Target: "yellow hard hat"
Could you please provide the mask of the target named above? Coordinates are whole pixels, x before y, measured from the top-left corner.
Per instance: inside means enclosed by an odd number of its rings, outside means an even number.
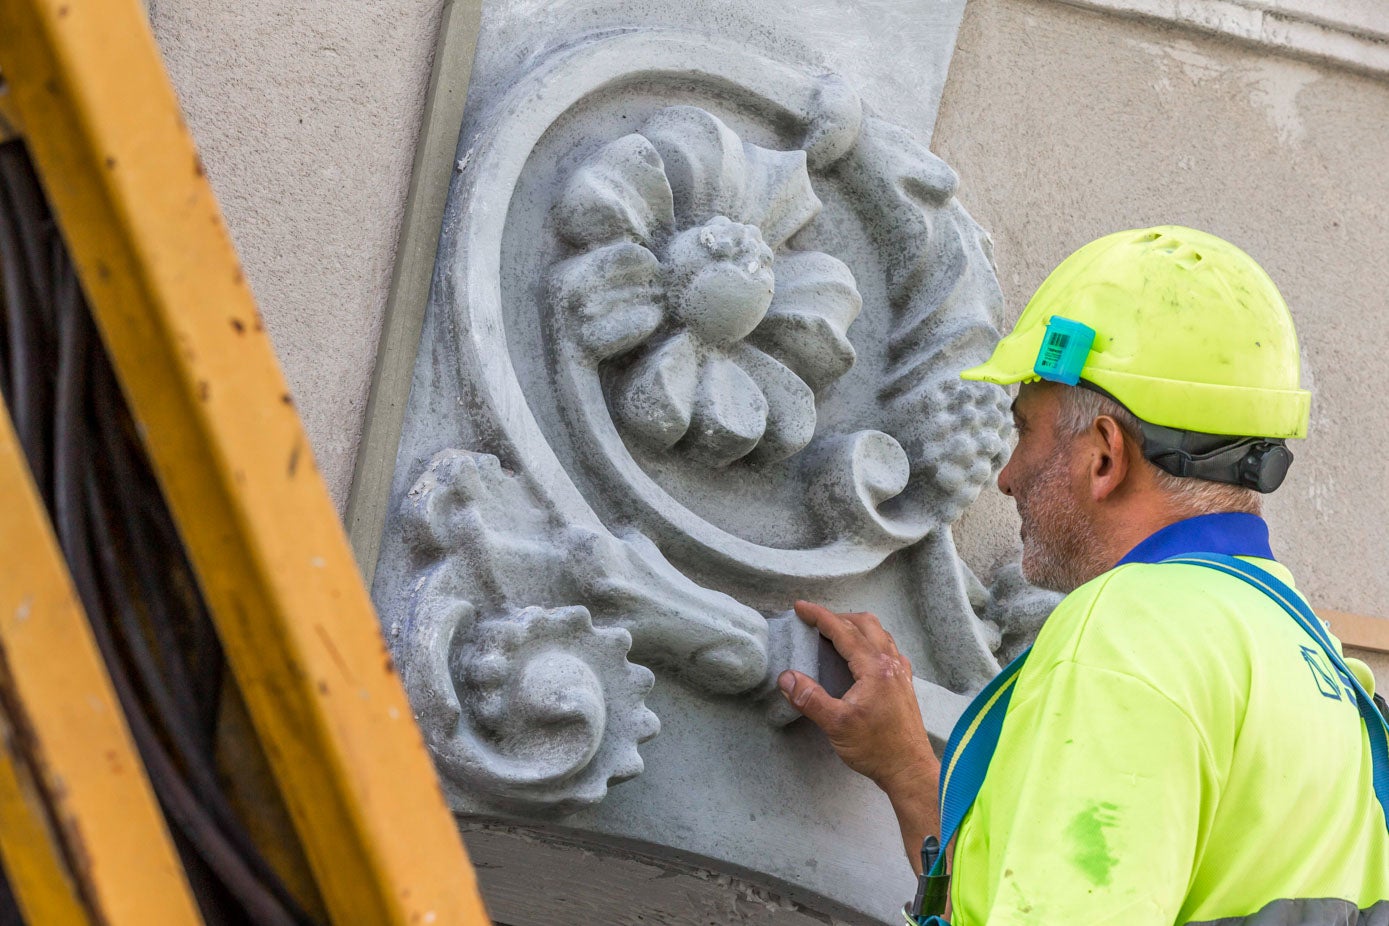
[[[1038,288],[1011,333],[1001,340],[988,361],[961,374],[963,378],[1005,385],[1047,379],[1075,384],[1079,378],[1102,389],[1144,421],[1158,426],[1207,434],[1277,439],[1305,437],[1309,418],[1310,393],[1300,388],[1299,352],[1291,313],[1273,282],[1252,258],[1235,246],[1211,234],[1179,226],[1160,226],[1111,234],[1086,245],[1062,262]]]

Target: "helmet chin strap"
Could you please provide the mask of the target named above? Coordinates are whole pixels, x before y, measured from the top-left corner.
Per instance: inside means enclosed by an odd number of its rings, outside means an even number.
[[[1283,439],[1208,434],[1156,425],[1139,419],[1143,440],[1142,451],[1145,458],[1164,471],[1178,477],[1193,478],[1245,487],[1265,494],[1273,492],[1282,484],[1294,457]],[[1105,390],[1082,379],[1079,386],[1103,395],[1122,406],[1122,402]]]

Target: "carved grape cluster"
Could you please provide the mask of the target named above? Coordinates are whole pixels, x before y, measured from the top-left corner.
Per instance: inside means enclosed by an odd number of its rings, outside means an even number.
[[[916,421],[906,425],[903,443],[915,462],[917,471],[933,488],[931,502],[940,523],[951,523],[958,518],[1006,461],[1010,448],[1012,426],[1003,391],[992,385],[965,381],[952,376],[935,379],[922,393],[922,414]]]

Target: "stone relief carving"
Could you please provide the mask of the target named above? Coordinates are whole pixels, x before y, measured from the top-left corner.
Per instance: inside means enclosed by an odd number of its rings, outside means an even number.
[[[780,668],[823,669],[813,635],[784,613],[792,597],[870,574],[899,550],[937,676],[919,687],[946,706],[985,683],[1033,631],[1054,600],[1004,569],[988,589],[958,558],[949,529],[1006,457],[1010,427],[1003,391],[957,378],[992,349],[1001,302],[986,236],[954,200],[955,174],[905,131],[873,116],[839,77],[802,71],[702,37],[648,32],[594,37],[546,57],[484,120],[453,187],[432,300],[432,372],[424,382],[441,417],[466,415],[465,441],[401,463],[412,474],[393,525],[410,557],[404,599],[381,602],[414,706],[444,775],[480,805],[563,813],[602,799],[609,785],[642,771],[637,747],[659,728],[643,701],[657,670],[706,695],[766,700]],[[770,700],[772,723],[793,719]]]
[[[608,382],[608,403],[623,432],[661,451],[677,445],[716,468],[743,458],[780,461],[805,447],[815,434],[815,392],[841,376],[854,362],[855,352],[845,333],[863,305],[849,268],[831,255],[813,251],[785,251],[786,241],[819,213],[822,205],[812,190],[804,151],[774,151],[741,141],[718,117],[696,107],[680,106],[660,110],[639,131],[603,146],[572,173],[554,215],[562,236],[584,251],[554,267],[551,277],[552,300],[561,324],[574,323],[571,334],[593,362],[635,353],[631,362]]]

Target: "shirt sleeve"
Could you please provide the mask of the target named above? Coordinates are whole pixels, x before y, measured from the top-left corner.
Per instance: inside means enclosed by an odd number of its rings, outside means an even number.
[[[1112,670],[1064,660],[1048,669],[1022,703],[1011,704],[993,764],[956,847],[953,887],[956,926],[1071,923],[1169,926],[1177,920],[1203,846],[1218,787],[1214,765],[1200,731],[1183,710],[1146,681]]]

